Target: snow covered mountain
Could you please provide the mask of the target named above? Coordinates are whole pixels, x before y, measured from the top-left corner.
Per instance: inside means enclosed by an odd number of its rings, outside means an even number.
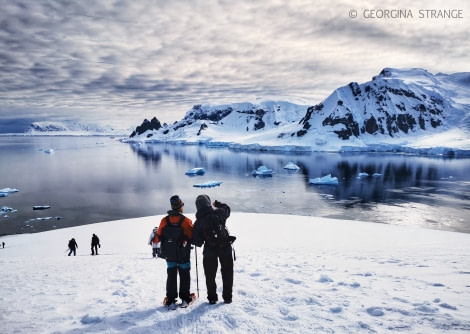
[[[87,123],[76,121],[65,121],[57,122],[45,121],[43,122],[33,122],[25,132],[27,135],[77,135],[81,136],[104,135],[121,135],[129,132],[129,129],[125,129],[114,127],[110,125],[105,125],[94,123]]]
[[[354,150],[385,150],[431,148],[435,153],[444,152],[470,150],[470,73],[440,74],[434,75],[422,69],[396,69],[386,68],[370,81],[362,84],[353,82],[337,89],[321,103],[312,106],[283,101],[258,101],[254,103],[236,103],[216,106],[208,104],[194,106],[182,120],[171,125],[162,124],[155,118],[151,123],[147,120],[130,135],[133,140],[161,141],[195,143],[204,143],[212,145],[226,145],[233,148],[248,149],[329,151]]]

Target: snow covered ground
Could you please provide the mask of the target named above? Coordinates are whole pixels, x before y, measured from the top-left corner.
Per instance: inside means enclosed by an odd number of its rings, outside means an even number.
[[[1,289],[0,300],[0,332],[5,333],[318,333],[453,333],[470,332],[470,235],[408,227],[300,216],[234,213],[227,223],[232,233],[237,236],[233,303],[210,305],[206,302],[201,249],[198,253],[200,299],[191,307],[174,311],[165,310],[161,303],[165,293],[166,265],[162,259],[153,259],[147,242],[150,232],[162,216],[157,216],[87,225],[33,234],[12,235],[0,238],[6,245],[0,252]],[[101,238],[100,256],[90,256],[90,243],[93,232]],[[77,256],[67,257],[67,241],[74,236],[79,246]],[[192,290],[196,292],[196,268],[193,250]]]

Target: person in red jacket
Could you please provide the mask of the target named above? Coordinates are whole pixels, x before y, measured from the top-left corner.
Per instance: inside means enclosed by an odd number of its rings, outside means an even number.
[[[166,307],[173,310],[176,309],[176,299],[178,296],[182,300],[181,307],[186,307],[192,300],[190,289],[190,285],[191,279],[190,274],[191,264],[190,259],[191,243],[193,232],[193,225],[191,220],[183,215],[184,204],[178,195],[175,195],[170,198],[171,209],[166,217],[162,218],[158,229],[156,242],[161,242],[161,247],[162,257],[166,258],[167,264],[166,303]],[[178,256],[174,257],[170,254],[164,252],[167,248],[166,241],[168,233],[174,233],[174,228],[180,226],[183,235],[178,242]],[[180,280],[179,293],[178,295],[177,279],[178,273]]]

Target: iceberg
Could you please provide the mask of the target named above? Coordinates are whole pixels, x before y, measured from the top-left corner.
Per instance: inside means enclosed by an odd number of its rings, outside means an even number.
[[[3,206],[0,210],[0,215],[3,215],[9,212],[14,213],[18,211],[18,210],[5,206]]]
[[[42,210],[49,209],[52,207],[48,205],[39,205],[37,206],[33,206],[33,210]]]
[[[55,150],[51,148],[52,149],[48,149],[44,150],[44,154],[45,153],[51,154],[55,152]]]
[[[203,188],[207,188],[219,186],[224,182],[221,181],[209,181],[202,183],[194,184],[193,187]]]
[[[274,172],[273,171],[273,170],[267,168],[267,167],[263,165],[259,167],[258,168],[258,169],[253,171],[252,174],[254,176],[272,176]]]
[[[367,177],[370,175],[368,173],[364,172],[360,172],[358,175],[359,178],[363,177]]]
[[[188,175],[203,175],[205,172],[204,168],[198,167],[197,168],[193,168],[186,171],[185,174]]]
[[[0,193],[6,193],[6,194],[10,193],[19,192],[19,190],[18,189],[10,188],[2,188],[4,189],[0,189]]]
[[[336,185],[338,184],[338,180],[337,177],[331,177],[331,173],[327,175],[322,177],[311,179],[309,179],[309,184],[322,185],[320,184],[332,185]]]
[[[293,170],[299,170],[300,168],[292,161],[290,161],[285,167],[284,165],[284,169]]]

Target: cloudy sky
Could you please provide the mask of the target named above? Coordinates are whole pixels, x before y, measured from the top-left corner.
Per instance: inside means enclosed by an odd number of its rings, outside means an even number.
[[[345,0],[341,1],[297,0],[229,1],[105,0],[0,0],[0,124],[13,126],[22,122],[79,118],[89,121],[113,120],[125,126],[137,126],[145,118],[156,117],[164,122],[178,121],[195,104],[240,102],[275,96],[304,99],[308,103],[316,104],[325,98],[336,88],[354,81],[361,83],[369,80],[385,67],[421,67],[433,73],[469,72],[470,36],[470,1],[382,1],[378,6],[376,1]],[[433,17],[433,11],[446,10],[451,18]]]

